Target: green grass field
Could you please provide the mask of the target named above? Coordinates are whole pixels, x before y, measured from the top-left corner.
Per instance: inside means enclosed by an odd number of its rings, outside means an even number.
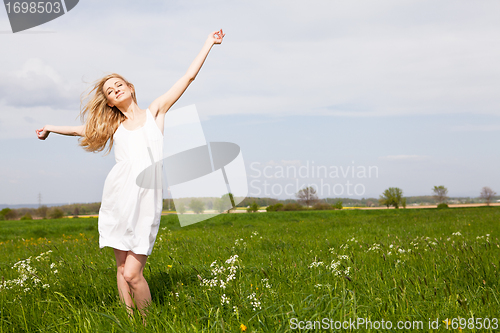
[[[99,249],[96,218],[0,222],[0,332],[213,332],[245,332],[380,331],[447,331],[446,324],[451,331],[484,332],[500,331],[499,269],[500,265],[500,207],[444,209],[319,211],[242,214],[225,214],[204,222],[181,228],[175,215],[163,216],[159,234],[144,273],[150,287],[153,300],[145,328],[138,313],[131,320],[119,300],[116,284],[116,266],[112,248]],[[390,321],[392,329],[375,329],[383,320],[387,328]],[[337,325],[349,325],[349,321],[362,326],[342,328]],[[440,325],[438,329],[429,329],[429,322]],[[403,329],[397,329],[398,322],[403,323]]]

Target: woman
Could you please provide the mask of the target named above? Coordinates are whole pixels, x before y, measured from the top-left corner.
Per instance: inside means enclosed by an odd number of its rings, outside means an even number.
[[[82,136],[80,144],[85,150],[95,152],[102,151],[109,140],[108,154],[115,142],[115,158],[117,162],[106,178],[99,216],[99,248],[108,246],[114,249],[117,266],[117,282],[120,298],[127,306],[129,313],[133,313],[134,301],[139,311],[151,303],[151,294],[147,283],[143,276],[143,271],[146,261],[152,250],[159,227],[163,198],[162,193],[161,164],[156,163],[157,167],[149,181],[153,183],[142,186],[140,174],[155,161],[161,160],[164,120],[165,114],[180,97],[195,78],[203,64],[212,46],[221,43],[224,36],[222,29],[210,34],[203,47],[186,72],[166,93],[152,102],[146,110],[139,108],[136,99],[134,86],[118,74],[110,74],[99,80],[90,92],[93,96],[80,113],[82,120],[87,113],[87,120],[83,126],[57,126],[47,125],[36,131],[38,138],[45,141],[51,131],[63,135]]]

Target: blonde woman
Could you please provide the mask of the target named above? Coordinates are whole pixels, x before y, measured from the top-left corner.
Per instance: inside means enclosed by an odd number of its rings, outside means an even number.
[[[146,261],[152,250],[159,227],[163,200],[161,174],[161,164],[157,164],[150,180],[153,186],[141,186],[137,184],[141,171],[152,165],[152,160],[157,161],[161,158],[163,138],[164,118],[166,113],[180,97],[197,75],[213,45],[222,43],[224,35],[221,29],[210,34],[203,47],[186,72],[166,93],[152,102],[146,110],[141,109],[137,104],[134,85],[118,74],[110,74],[97,81],[89,94],[90,99],[80,113],[82,120],[87,116],[83,126],[59,126],[47,125],[35,131],[39,139],[45,140],[51,132],[64,135],[81,136],[79,143],[85,150],[93,152],[103,151],[109,141],[107,155],[115,144],[116,163],[108,175],[105,181],[98,223],[100,248],[113,247],[117,265],[117,285],[121,301],[126,304],[131,315],[135,305],[139,311],[151,303],[151,294],[143,273]]]

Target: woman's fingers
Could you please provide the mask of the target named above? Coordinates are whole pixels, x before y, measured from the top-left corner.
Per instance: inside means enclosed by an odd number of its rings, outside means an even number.
[[[216,37],[215,38],[216,34],[218,38],[222,38],[225,34],[223,32],[221,28],[220,30],[216,31],[213,32],[212,35],[215,39]]]

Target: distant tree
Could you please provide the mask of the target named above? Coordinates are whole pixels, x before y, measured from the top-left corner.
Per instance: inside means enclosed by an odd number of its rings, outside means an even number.
[[[26,213],[25,215],[21,217],[21,220],[33,220],[33,219],[30,213]]]
[[[224,202],[222,198],[217,198],[214,200],[214,204],[213,207],[217,212],[222,213],[223,213],[225,209],[224,204]]]
[[[204,204],[201,200],[197,199],[192,199],[189,206],[190,206],[194,213],[198,214],[203,213],[204,209]]]
[[[312,209],[315,210],[332,210],[336,208],[332,207],[334,206],[324,202],[317,202],[317,203],[313,205]]]
[[[296,193],[296,197],[298,198],[299,203],[304,204],[308,207],[314,204],[319,201],[317,194],[316,196],[316,191],[313,187],[309,186],[311,187],[307,187],[300,190]]]
[[[434,186],[433,191],[434,194],[433,197],[437,202],[438,204],[444,202],[449,198],[447,197],[448,189],[442,185],[439,186]]]
[[[407,201],[407,199],[406,198],[402,198],[401,200],[401,204],[404,209],[406,209]]]
[[[82,215],[90,214],[90,211],[87,205],[82,205],[79,210],[79,213]]]
[[[0,211],[0,215],[2,215],[4,220],[12,220],[16,219],[18,214],[17,213],[16,211],[9,208],[5,208]]]
[[[333,206],[335,209],[339,209],[339,210],[343,209],[343,204],[342,200],[338,200]]]
[[[176,211],[181,214],[184,214],[186,211],[185,204],[182,202],[180,202],[177,206],[179,207],[176,207]]]
[[[59,208],[55,208],[50,211],[49,216],[52,219],[58,219],[63,217],[64,215],[63,211]]]
[[[488,206],[490,205],[492,198],[497,194],[489,187],[483,187],[480,194],[480,197],[485,200]]]
[[[5,208],[1,210],[0,213],[0,220],[6,220],[6,216],[5,218],[6,213],[10,212],[12,210],[9,208]]]
[[[229,201],[231,206],[232,207],[227,210],[227,213],[230,213],[230,211],[235,209],[234,204],[234,198],[232,193],[228,193],[224,195],[220,198],[224,201],[222,202],[227,202],[228,199]]]
[[[388,207],[393,206],[394,206],[397,210],[401,204],[402,206],[402,197],[403,191],[399,188],[395,187],[391,187],[387,189],[386,189],[380,197],[379,200],[380,204]]]
[[[79,214],[79,210],[78,207],[75,207],[73,211],[73,215],[76,216],[80,215]]]
[[[257,212],[259,209],[260,208],[258,204],[254,201],[253,202],[247,209],[247,212]]]
[[[213,203],[212,201],[208,201],[206,204],[207,209],[212,210],[213,208]]]
[[[48,208],[46,205],[41,205],[36,211],[37,216],[41,217],[43,219],[47,218]]]
[[[284,209],[284,205],[281,203],[277,203],[273,205],[269,205],[266,209],[267,212],[276,211],[283,211]]]

